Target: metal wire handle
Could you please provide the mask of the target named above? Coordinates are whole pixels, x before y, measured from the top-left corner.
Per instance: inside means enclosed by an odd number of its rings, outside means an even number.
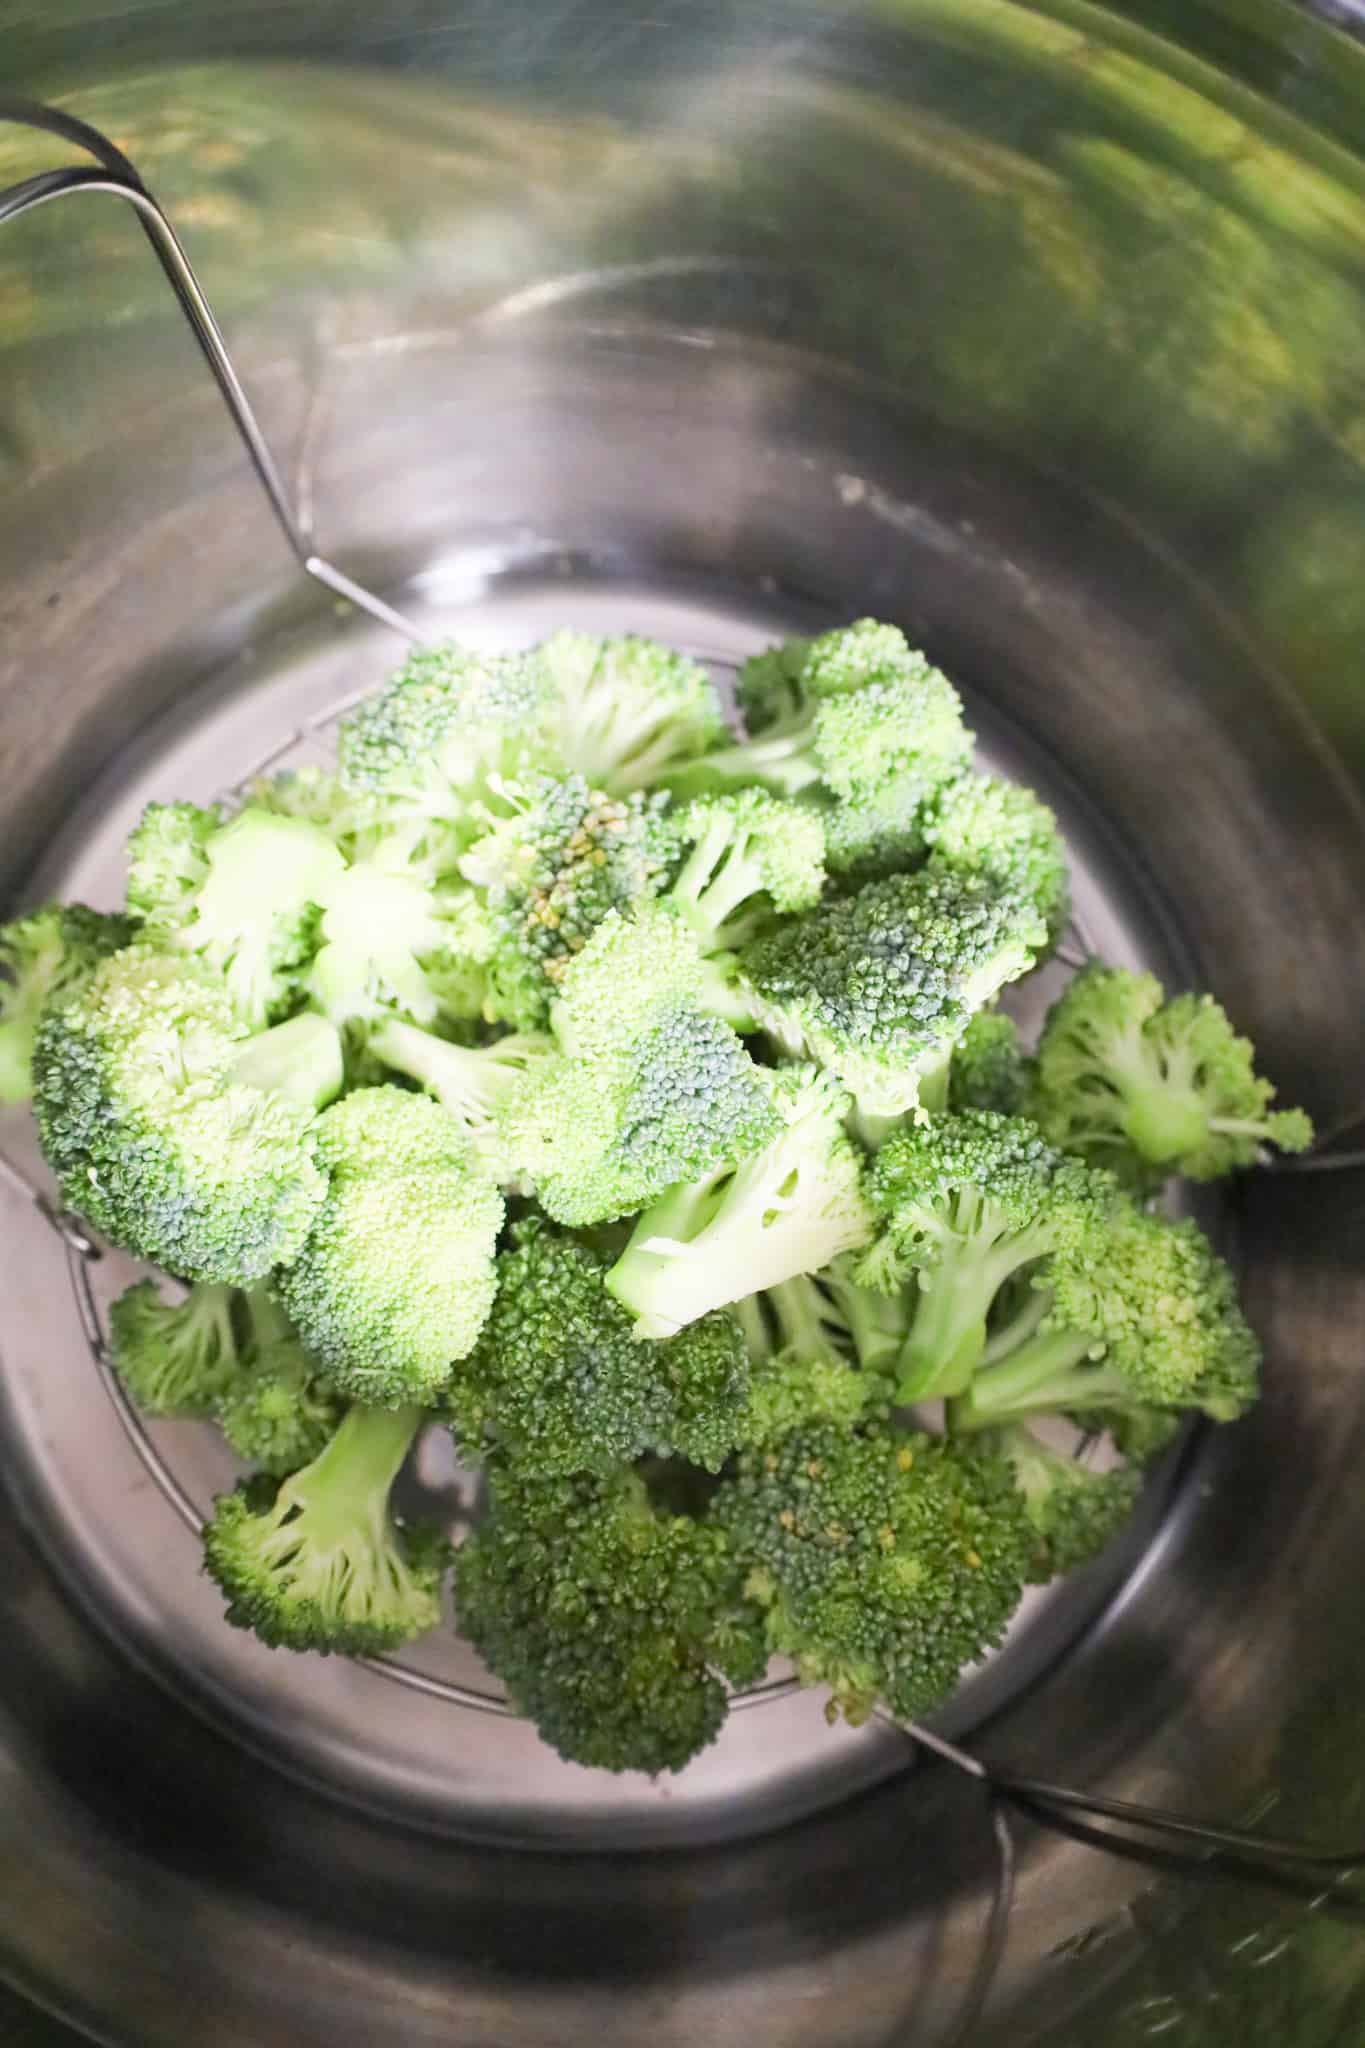
[[[134,209],[210,369],[280,529],[302,569],[317,582],[415,644],[423,644],[423,636],[410,621],[374,593],[333,566],[314,549],[308,528],[295,512],[276,463],[230,357],[223,335],[191,264],[167,216],[146,187],[131,161],[101,132],[70,115],[38,103],[0,96],[0,120],[54,134],[83,148],[98,159],[101,169],[71,169],[39,173],[0,192],[0,225],[51,201],[76,193],[104,193],[123,199]]]

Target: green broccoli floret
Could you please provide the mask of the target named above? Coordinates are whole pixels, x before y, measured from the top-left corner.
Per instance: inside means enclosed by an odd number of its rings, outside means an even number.
[[[1215,1421],[1233,1420],[1255,1400],[1260,1349],[1238,1305],[1234,1275],[1192,1220],[1171,1221],[1126,1204],[1110,1217],[1105,1230],[1061,1248],[1038,1276],[1049,1306],[1038,1330],[982,1367],[950,1411],[954,1429],[977,1429],[997,1420],[1043,1412],[1142,1409],[1199,1409]]]
[[[494,1248],[505,1210],[500,1192],[477,1166],[456,1123],[427,1097],[383,1086],[356,1090],[317,1120],[317,1155],[330,1178],[325,1199],[294,1262],[276,1277],[280,1300],[322,1372],[338,1391],[350,1398],[388,1407],[430,1401],[447,1385],[453,1363],[473,1348],[495,1293]]]
[[[35,1109],[44,1155],[59,1178],[62,1200],[115,1243],[186,1279],[247,1285],[295,1255],[311,1228],[327,1184],[313,1157],[313,1100],[299,1100],[293,1085],[282,1086],[271,1034],[247,1038],[235,1017],[220,979],[196,962],[132,947],[111,955],[72,992],[44,1012],[34,1051]],[[294,1050],[315,1087],[336,1065],[311,1031]],[[274,1079],[269,1093],[249,1082],[264,1063]]]
[[[203,1417],[212,1413],[219,1398],[239,1374],[242,1346],[234,1320],[234,1289],[205,1283],[191,1288],[181,1301],[166,1302],[155,1281],[146,1278],[127,1289],[112,1305],[109,1316],[111,1360],[117,1375],[140,1409],[152,1416]]]
[[[824,881],[824,837],[818,814],[809,808],[780,800],[757,788],[688,803],[670,822],[688,852],[666,895],[690,927],[704,956],[726,953],[747,942],[772,919],[772,913],[789,914],[811,909],[820,899]]]
[[[998,1293],[1015,1276],[1048,1255],[1075,1250],[1085,1253],[1103,1236],[1118,1197],[1112,1177],[1056,1152],[1030,1122],[985,1111],[969,1111],[906,1127],[888,1140],[873,1166],[870,1185],[873,1204],[884,1221],[884,1234],[858,1270],[866,1282],[894,1288],[916,1273],[920,1291],[901,1361],[898,1397],[905,1402],[963,1393],[971,1383],[986,1347],[988,1318]]]
[[[126,850],[128,866],[126,901],[130,915],[168,930],[179,930],[193,914],[193,902],[208,876],[207,845],[223,827],[224,819],[218,808],[207,808],[185,801],[147,804],[129,839]]]
[[[1272,1111],[1274,1088],[1253,1071],[1254,1048],[1235,1034],[1225,1012],[1210,996],[1182,995],[1167,1001],[1156,977],[1092,963],[1077,975],[1050,1012],[1039,1044],[1033,1112],[1053,1141],[1111,1167],[1139,1185],[1176,1173],[1205,1182],[1255,1163],[1266,1144],[1297,1153],[1312,1144],[1313,1128],[1301,1110]]]
[[[746,660],[741,666],[736,681],[736,697],[746,733],[751,737],[799,712],[806,703],[802,680],[811,645],[809,638],[793,638]]]
[[[547,1062],[557,1056],[555,1041],[547,1035],[510,1033],[483,1046],[464,1046],[395,1019],[378,1028],[369,1042],[370,1051],[382,1064],[409,1077],[425,1089],[455,1121],[491,1177],[508,1187],[518,1180],[521,1168],[504,1137],[518,1100]]]
[[[249,1029],[261,1029],[297,1003],[300,977],[316,945],[318,907],[345,866],[332,837],[311,822],[250,805],[213,831],[203,834],[198,818],[157,830],[154,805],[130,842],[130,906],[135,900],[144,939],[163,951],[182,951],[221,973],[236,1014]],[[203,861],[203,876],[188,888],[170,855],[179,831],[185,842],[185,859]],[[153,900],[156,880],[167,885],[162,901]]]
[[[1121,1456],[1134,1465],[1143,1466],[1153,1462],[1169,1449],[1184,1427],[1186,1415],[1178,1410],[1167,1410],[1135,1404],[1123,1409],[1075,1410],[1070,1418],[1080,1427],[1091,1432],[1107,1432]]]
[[[374,1409],[352,1406],[320,1454],[270,1492],[258,1481],[218,1499],[203,1533],[206,1569],[226,1595],[228,1623],[252,1631],[270,1647],[354,1656],[380,1655],[431,1630],[440,1620],[439,1585],[449,1552],[437,1531],[400,1529],[389,1508],[389,1490],[424,1418],[418,1408]]]
[[[662,796],[609,797],[579,777],[558,781],[544,776],[504,794],[513,810],[472,846],[461,862],[462,875],[482,893],[492,934],[487,980],[489,1014],[525,1030],[542,1029],[569,965],[612,909],[629,913],[661,890],[676,846]]]
[[[779,796],[794,797],[818,785],[847,801],[891,780],[915,779],[922,795],[969,756],[973,738],[962,724],[961,703],[950,681],[909,645],[898,629],[864,620],[815,639],[807,649],[800,680],[800,701],[750,739],[713,751],[666,778],[679,794],[702,794],[757,785]]]
[[[723,1651],[716,1622],[732,1572],[724,1540],[715,1527],[656,1509],[639,1477],[628,1470],[557,1477],[511,1465],[494,1470],[491,1519],[456,1552],[455,1599],[460,1630],[504,1682],[513,1705],[533,1720],[543,1740],[569,1761],[605,1770],[678,1771],[714,1738],[726,1716],[727,1697],[716,1671]]]
[[[547,680],[556,705],[556,739],[564,764],[601,789],[618,796],[653,786],[672,769],[722,742],[726,732],[723,704],[715,685],[700,664],[666,647],[638,638],[604,639],[564,630],[538,646],[532,658]]]
[[[274,1477],[284,1477],[306,1465],[323,1450],[342,1418],[346,1405],[319,1376],[317,1366],[304,1349],[290,1321],[266,1287],[256,1287],[242,1299],[247,1333],[238,1368],[217,1398],[215,1416],[230,1446],[244,1459]]]
[[[876,1422],[854,1431],[829,1425],[803,1427],[778,1442],[742,1454],[735,1477],[723,1481],[710,1510],[747,1575],[744,1593],[763,1615],[769,1649],[794,1660],[802,1682],[830,1688],[829,1718],[841,1713],[855,1724],[865,1719],[879,1698],[903,1717],[915,1718],[940,1703],[954,1688],[961,1669],[998,1643],[1020,1597],[1036,1544],[1007,1460],[990,1450],[900,1433]]]
[[[944,1069],[952,1045],[973,1012],[1031,966],[1046,931],[1029,900],[986,879],[930,866],[912,875],[889,877],[791,921],[740,955],[758,1019],[785,1052],[809,1056],[833,1071],[855,1099],[860,1135],[874,1146],[901,1117],[921,1105],[926,1076]]]
[[[801,1275],[747,1300],[741,1311],[751,1366],[751,1382],[741,1441],[747,1445],[766,1445],[812,1423],[837,1423],[848,1428],[885,1403],[888,1387],[874,1372],[861,1370],[852,1362],[853,1338],[836,1304],[815,1276]]]
[[[396,1014],[427,1025],[441,1014],[441,997],[420,962],[441,950],[448,940],[430,887],[413,874],[392,871],[371,862],[360,862],[339,873],[323,892],[317,948],[303,985],[309,1001],[338,1027],[355,1035]]]
[[[561,767],[549,732],[556,707],[544,666],[523,654],[481,654],[451,645],[414,652],[380,693],[364,702],[339,728],[339,756],[343,785],[380,801],[390,821],[444,820],[457,835],[471,836],[464,821],[479,816],[479,807],[494,804],[501,781]]]
[[[709,1470],[718,1470],[736,1443],[747,1389],[746,1358],[738,1324],[729,1314],[711,1315],[666,1344],[643,1343],[633,1336],[630,1317],[603,1287],[610,1260],[535,1218],[516,1226],[514,1246],[499,1256],[497,1299],[477,1346],[456,1372],[446,1402],[465,1451],[482,1456],[489,1437],[535,1471],[562,1475],[630,1461],[649,1451],[681,1456]]]
[[[1015,1424],[996,1433],[990,1441],[1009,1461],[1035,1535],[1035,1549],[1027,1577],[1040,1585],[1095,1558],[1130,1519],[1142,1490],[1142,1473],[1128,1465],[1098,1471],[1048,1446],[1029,1428]]]
[[[1057,943],[1070,915],[1070,892],[1066,851],[1053,813],[1031,790],[990,775],[965,771],[944,781],[925,802],[924,838],[938,865],[986,875],[997,885],[1016,891],[1031,901],[1046,928],[1050,946]]]
[[[639,1217],[626,1248],[609,1275],[608,1288],[635,1316],[638,1335],[662,1339],[713,1309],[825,1266],[841,1253],[866,1243],[873,1223],[862,1189],[862,1160],[842,1130],[848,1099],[829,1076],[806,1064],[773,1071],[770,1082],[771,1099],[783,1123],[776,1137],[736,1165],[716,1167],[694,1180],[673,1186]]]
[[[779,1125],[767,1080],[728,1025],[699,1007],[705,969],[687,931],[673,912],[647,904],[629,920],[612,911],[568,969],[551,1020],[564,1057],[546,1064],[508,1111],[504,1132],[508,1154],[528,1175],[546,1212],[566,1225],[590,1224],[634,1213],[674,1183],[732,1163],[763,1145]]]
[[[133,927],[126,917],[94,911],[83,905],[49,903],[0,928],[0,1102],[25,1103],[32,1094],[32,1053],[41,1015],[47,1000],[59,998],[90,973],[101,960],[129,943]]]
[[[948,1107],[953,1110],[984,1109],[1011,1116],[1025,1113],[1030,1091],[1032,1064],[1021,1045],[1017,1027],[1009,1016],[1000,1011],[982,1010],[972,1017],[953,1049],[950,1066]]]

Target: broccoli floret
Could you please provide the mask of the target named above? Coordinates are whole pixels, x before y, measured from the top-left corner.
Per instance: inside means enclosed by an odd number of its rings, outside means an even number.
[[[1297,1153],[1312,1144],[1313,1128],[1301,1110],[1272,1111],[1274,1088],[1254,1072],[1252,1044],[1236,1035],[1223,1009],[1208,995],[1181,995],[1167,1001],[1156,977],[1092,963],[1077,975],[1049,1014],[1039,1045],[1033,1112],[1053,1141],[1104,1164],[1141,1186],[1175,1172],[1205,1182],[1255,1163],[1266,1144]]]
[[[130,915],[167,930],[179,930],[193,913],[193,902],[208,876],[207,847],[225,823],[221,811],[184,801],[151,803],[145,808],[127,843],[126,903]]]
[[[823,905],[746,949],[741,958],[758,1018],[786,1053],[804,1053],[834,1071],[855,1099],[861,1136],[878,1143],[889,1126],[920,1104],[925,1074],[942,1067],[971,1014],[1032,964],[1046,931],[1028,900],[981,877],[941,871],[932,865],[917,873],[867,884],[853,896]]]
[[[128,944],[134,932],[130,920],[119,915],[97,912],[81,904],[65,905],[49,903],[0,928],[0,1102],[25,1103],[32,1094],[32,1053],[44,1004],[71,990],[104,958]]]
[[[828,1422],[850,1427],[884,1403],[888,1389],[875,1373],[860,1370],[849,1360],[854,1340],[834,1301],[814,1276],[804,1275],[783,1282],[761,1295],[750,1297],[743,1312],[752,1376],[741,1441],[748,1445],[769,1444],[808,1424]]]
[[[551,1020],[564,1057],[547,1063],[508,1109],[504,1134],[508,1155],[530,1177],[543,1207],[560,1223],[590,1224],[634,1213],[676,1182],[732,1163],[763,1145],[779,1125],[767,1081],[728,1025],[699,1007],[703,966],[683,924],[663,907],[645,906],[630,921],[612,911],[568,970]]]
[[[203,859],[203,877],[184,889],[168,855],[176,832],[155,832],[147,815],[133,840],[130,904],[136,891],[144,938],[164,951],[180,950],[221,973],[234,1009],[247,1028],[255,1030],[280,1017],[297,1002],[300,977],[316,945],[317,909],[345,865],[331,836],[309,822],[251,805],[201,839],[197,822],[185,822],[186,858]],[[138,846],[144,833],[160,857],[159,878],[169,884],[164,901],[154,903],[152,865]]]
[[[140,1409],[152,1416],[203,1417],[213,1412],[216,1403],[239,1373],[242,1348],[234,1321],[234,1289],[210,1284],[192,1287],[181,1301],[167,1302],[152,1279],[143,1279],[120,1295],[110,1309],[110,1351],[114,1370]]]
[[[916,781],[921,796],[969,756],[973,738],[962,724],[961,704],[953,685],[908,643],[896,628],[865,620],[819,637],[807,649],[799,686],[800,701],[748,740],[709,753],[666,778],[678,793],[701,794],[756,785],[790,798],[818,786],[850,801],[891,779]]]
[[[609,1275],[607,1286],[636,1316],[639,1335],[662,1339],[708,1312],[802,1273],[817,1271],[843,1252],[867,1242],[873,1221],[862,1191],[862,1161],[842,1130],[848,1099],[827,1074],[807,1065],[774,1070],[770,1080],[771,1099],[782,1121],[778,1134],[752,1156],[671,1188],[639,1217],[626,1248]]]
[[[296,1258],[277,1278],[279,1296],[303,1343],[333,1387],[350,1398],[388,1407],[432,1400],[445,1387],[454,1362],[473,1348],[495,1293],[494,1246],[504,1215],[501,1193],[477,1167],[457,1125],[429,1098],[392,1087],[357,1089],[317,1121],[317,1156],[331,1175],[325,1199]]]
[[[342,1092],[344,1065],[340,1038],[334,1026],[321,1016],[304,1013],[242,1041],[232,1065],[233,1082],[312,1108],[322,1108]]]
[[[1049,944],[1055,945],[1064,930],[1071,909],[1066,851],[1053,813],[1028,789],[986,774],[964,772],[948,779],[935,790],[925,805],[924,838],[939,865],[986,875],[997,885],[1014,890],[1031,901],[1046,928]]]
[[[206,1568],[226,1595],[228,1623],[252,1631],[270,1647],[358,1656],[380,1655],[431,1630],[440,1620],[439,1585],[449,1550],[436,1531],[400,1529],[388,1507],[390,1488],[423,1419],[417,1407],[387,1410],[352,1406],[320,1454],[268,1494],[258,1481],[215,1500],[213,1516],[203,1531]]]
[[[907,1127],[887,1140],[871,1171],[871,1197],[886,1230],[858,1271],[867,1282],[894,1288],[916,1273],[920,1291],[901,1361],[899,1398],[905,1402],[964,1393],[982,1360],[991,1308],[1001,1289],[1017,1274],[1053,1253],[1088,1250],[1105,1233],[1118,1193],[1113,1178],[1053,1150],[1032,1123],[983,1111],[969,1111]]]
[[[1215,1421],[1233,1420],[1255,1400],[1260,1349],[1238,1305],[1234,1275],[1192,1220],[1172,1221],[1124,1204],[1100,1233],[1060,1248],[1037,1278],[1046,1293],[1048,1310],[1037,1332],[983,1366],[951,1411],[954,1429],[976,1429],[996,1420],[1043,1412],[1142,1409],[1199,1409]]]
[[[1034,1549],[1032,1529],[1006,1459],[988,1449],[899,1433],[884,1423],[852,1430],[826,1425],[801,1428],[777,1442],[742,1454],[735,1476],[722,1482],[710,1514],[728,1538],[738,1564],[747,1567],[745,1594],[764,1616],[769,1649],[793,1659],[803,1682],[830,1688],[829,1715],[862,1722],[880,1697],[895,1713],[916,1718],[952,1692],[962,1668],[998,1642],[1019,1600]]]
[[[505,792],[513,811],[473,845],[461,861],[461,872],[483,895],[493,936],[487,976],[489,1013],[524,1030],[541,1029],[572,961],[612,909],[629,913],[660,890],[677,845],[660,796],[615,798],[593,789],[581,776],[560,781],[542,776],[524,788]]]
[[[1027,1577],[1040,1585],[1097,1557],[1130,1518],[1143,1488],[1141,1472],[1127,1465],[1097,1471],[1047,1445],[1029,1428],[1016,1424],[998,1432],[990,1441],[1009,1461],[1035,1535],[1035,1549]]]
[[[188,1280],[247,1285],[296,1254],[312,1225],[327,1184],[313,1156],[313,1103],[278,1085],[279,1067],[265,1039],[244,1036],[219,979],[198,963],[133,947],[111,955],[72,992],[44,1012],[34,1051],[35,1108],[44,1154],[59,1179],[63,1201],[114,1242]],[[327,1064],[310,1036],[303,1062],[315,1081]],[[278,1083],[269,1093],[249,1083],[250,1072],[268,1064]]]
[[[746,733],[751,737],[799,712],[805,701],[802,680],[811,644],[808,638],[793,638],[746,660],[741,666],[736,683],[736,696]]]
[[[745,943],[771,921],[771,913],[791,914],[810,909],[819,901],[824,882],[824,835],[818,815],[809,808],[781,801],[756,788],[697,801],[685,806],[671,821],[678,837],[689,850],[668,890],[668,900],[688,923],[704,956],[726,953]]]
[[[360,862],[337,875],[324,891],[317,949],[304,985],[309,1000],[337,1026],[359,1034],[395,1013],[423,1024],[435,1021],[442,1010],[438,992],[419,963],[442,948],[447,939],[429,886],[411,874],[392,872],[371,862]]]
[[[1009,1016],[1000,1011],[982,1010],[972,1017],[953,1049],[950,1066],[948,1107],[955,1111],[980,1108],[1011,1116],[1025,1113],[1030,1091],[1032,1064],[1021,1045],[1017,1027]]]
[[[630,1316],[604,1289],[609,1259],[534,1219],[517,1226],[514,1246],[499,1256],[497,1298],[479,1342],[455,1374],[447,1399],[458,1438],[467,1451],[481,1456],[490,1437],[535,1471],[562,1475],[629,1461],[649,1451],[682,1456],[709,1470],[718,1470],[737,1441],[747,1386],[746,1358],[738,1324],[730,1314],[713,1314],[666,1344],[643,1343],[633,1336]]]
[[[824,833],[828,871],[846,890],[921,866],[926,849],[923,828],[926,786],[920,776],[890,776],[841,800],[823,793],[814,800]]]
[[[370,1050],[384,1065],[411,1078],[428,1091],[457,1124],[492,1178],[509,1187],[519,1178],[520,1165],[506,1143],[505,1134],[518,1098],[548,1061],[556,1056],[555,1042],[546,1034],[508,1034],[484,1046],[460,1045],[398,1020],[389,1020],[370,1039]]]
[[[674,768],[720,743],[726,732],[723,704],[711,677],[692,659],[641,638],[604,639],[564,630],[540,645],[532,658],[547,680],[557,708],[556,735],[563,762],[594,785],[617,796],[652,786]]]
[[[718,1675],[717,1616],[730,1575],[729,1553],[717,1528],[656,1509],[639,1477],[626,1469],[556,1478],[513,1465],[494,1472],[491,1519],[456,1552],[455,1598],[460,1630],[504,1682],[514,1705],[533,1720],[543,1740],[569,1761],[612,1771],[676,1772],[713,1739],[726,1716],[727,1699]]]
[[[322,1451],[341,1420],[346,1405],[322,1379],[282,1309],[266,1287],[253,1288],[244,1298],[246,1338],[238,1368],[217,1398],[215,1416],[230,1446],[243,1458],[272,1476],[284,1477],[307,1464]]]
[[[553,773],[560,765],[549,732],[555,705],[547,674],[534,659],[520,654],[485,655],[451,645],[415,652],[377,696],[364,702],[340,727],[339,754],[343,785],[379,800],[390,821],[440,820],[469,837],[464,821],[495,800],[499,784],[543,769]]]

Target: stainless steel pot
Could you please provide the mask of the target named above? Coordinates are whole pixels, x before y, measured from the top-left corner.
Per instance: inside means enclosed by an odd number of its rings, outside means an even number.
[[[330,557],[450,629],[513,639],[562,614],[673,634],[724,662],[789,621],[894,616],[961,678],[990,749],[1048,786],[1073,832],[1088,919],[1106,945],[1214,985],[1330,1137],[1365,1116],[1365,725],[1357,656],[1365,619],[1365,55],[1341,30],[1274,0],[1107,12],[1063,0],[726,1],[635,9],[608,0],[130,5],[60,0],[6,28],[7,84],[66,101],[123,143],[177,220]],[[379,2042],[781,2048],[938,2040],[976,1967],[990,1843],[972,1787],[876,1738],[822,1748],[790,1702],[736,1715],[734,1742],[668,1794],[553,1770],[525,1731],[452,1696],[480,1683],[449,1649],[410,1683],[271,1659],[223,1632],[163,1474],[197,1500],[215,1481],[214,1450],[180,1429],[136,1445],[120,1433],[83,1344],[60,1244],[27,1204],[6,1198],[1,1336],[8,1506],[0,1523],[0,1970],[26,1999],[102,2041],[216,2048]],[[0,237],[0,874],[6,887],[110,887],[118,833],[146,794],[212,793],[383,671],[391,649],[298,582],[131,220],[72,206],[29,218]],[[1276,1806],[1280,1830],[1350,1833],[1365,1752],[1365,1659],[1354,1623],[1365,1512],[1359,1173],[1254,1178],[1230,1217],[1268,1357],[1266,1402],[1249,1422],[1192,1447],[1117,1569],[1053,1604],[954,1710],[984,1750],[1045,1775],[1232,1818]],[[1026,1834],[1011,1942],[982,2041],[1181,2042],[1365,2038],[1349,1957],[1323,1956],[1315,1927]],[[0,134],[0,176],[52,164],[53,151]]]

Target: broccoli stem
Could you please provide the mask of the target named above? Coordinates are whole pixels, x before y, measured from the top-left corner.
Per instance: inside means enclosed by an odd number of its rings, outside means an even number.
[[[330,1020],[313,1013],[304,1013],[249,1038],[233,1063],[233,1079],[238,1083],[320,1109],[341,1093],[344,1077],[343,1055],[339,1034]]]
[[[851,1132],[868,1152],[876,1153],[892,1133],[904,1125],[907,1115],[915,1114],[921,1122],[928,1116],[945,1113],[947,1109],[952,1053],[950,1048],[925,1055],[916,1090],[916,1110],[897,1110],[887,1113],[872,1110],[856,1098],[850,1125]]]
[[[962,1394],[970,1384],[986,1343],[986,1317],[991,1291],[959,1281],[958,1261],[946,1262],[931,1275],[928,1287],[921,1277],[921,1290],[910,1333],[901,1352],[897,1398],[905,1403]]]
[[[356,1403],[349,1410],[321,1453],[295,1478],[285,1482],[284,1493],[296,1488],[306,1501],[307,1514],[321,1537],[340,1539],[355,1525],[359,1503],[367,1503],[369,1515],[381,1522],[386,1513],[389,1492],[424,1418],[423,1410],[414,1406],[391,1409],[366,1407]]]
[[[1148,1079],[1139,1086],[1124,1082],[1125,1107],[1122,1120],[1127,1136],[1141,1157],[1160,1166],[1197,1150],[1206,1140],[1210,1120],[1195,1091],[1177,1088],[1166,1082],[1153,1083]]]
[[[952,1409],[953,1428],[968,1431],[986,1427],[1002,1419],[1096,1403],[1124,1395],[1123,1386],[1118,1376],[1097,1365],[1089,1358],[1096,1342],[1092,1333],[1063,1330],[1037,1334],[1012,1353],[979,1371]]]

